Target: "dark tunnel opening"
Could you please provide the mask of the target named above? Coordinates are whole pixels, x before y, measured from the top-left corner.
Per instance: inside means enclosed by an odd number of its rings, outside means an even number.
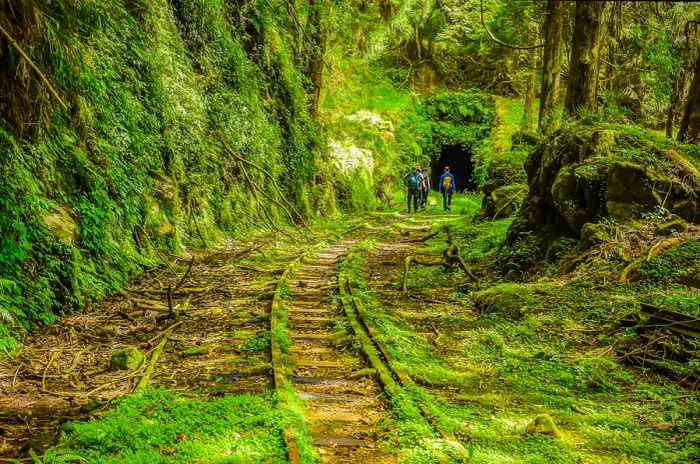
[[[439,181],[440,177],[444,171],[444,166],[449,166],[455,178],[456,189],[458,192],[467,191],[473,192],[477,190],[477,185],[474,176],[474,171],[475,165],[469,150],[465,149],[458,145],[442,145],[439,159],[431,162],[431,185],[435,191],[439,191]]]

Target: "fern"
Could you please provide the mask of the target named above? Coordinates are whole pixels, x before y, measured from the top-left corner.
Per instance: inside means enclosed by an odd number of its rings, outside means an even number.
[[[0,321],[4,321],[8,324],[14,325],[15,321],[15,319],[14,315],[5,308],[1,306],[0,307]]]
[[[16,282],[12,280],[1,278],[0,279],[0,288],[4,287],[8,287],[15,291],[17,291],[19,288]]]

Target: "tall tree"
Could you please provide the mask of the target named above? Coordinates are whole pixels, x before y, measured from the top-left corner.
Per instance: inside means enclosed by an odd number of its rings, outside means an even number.
[[[556,111],[559,104],[559,96],[562,44],[563,22],[565,6],[563,0],[547,0],[546,15],[543,31],[545,45],[542,69],[542,78],[539,114],[539,130],[543,132],[550,131],[556,128]]]
[[[328,31],[326,21],[330,6],[329,0],[309,0],[308,7],[308,16],[306,24],[306,32],[304,36],[303,58],[304,70],[308,79],[307,88],[309,96],[309,108],[311,113],[315,118],[318,114],[318,110],[323,80],[323,72],[325,64],[325,57]]]
[[[597,92],[601,36],[600,32],[604,1],[576,0],[575,22],[571,44],[571,52],[567,90],[564,106],[565,112],[570,115],[576,115],[583,111],[595,111],[597,107]]]
[[[680,122],[677,140],[692,143],[700,143],[700,53],[695,63],[694,76],[690,88],[682,118]]]
[[[529,53],[529,64],[528,77],[525,95],[523,117],[523,128],[527,131],[531,131],[534,129],[533,122],[534,105],[536,96],[536,83],[537,73],[538,49],[533,48]]]

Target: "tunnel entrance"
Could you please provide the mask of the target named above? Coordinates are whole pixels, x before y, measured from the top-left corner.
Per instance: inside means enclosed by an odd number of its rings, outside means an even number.
[[[442,145],[439,159],[431,162],[431,184],[434,190],[439,191],[439,181],[440,177],[444,171],[444,166],[448,166],[455,177],[456,190],[459,192],[465,191],[477,191],[477,185],[474,179],[474,170],[475,164],[472,159],[471,152],[458,145]]]

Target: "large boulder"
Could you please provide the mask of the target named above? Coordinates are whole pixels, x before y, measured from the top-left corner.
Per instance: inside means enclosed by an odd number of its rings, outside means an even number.
[[[687,221],[697,221],[700,217],[700,206],[697,195],[700,190],[700,173],[691,160],[663,141],[651,141],[641,134],[617,128],[583,126],[558,132],[546,139],[531,152],[524,165],[528,178],[528,193],[518,214],[509,230],[507,244],[512,247],[521,245],[522,240],[528,240],[528,246],[536,246],[544,257],[549,247],[563,237],[589,239],[591,227],[587,225],[608,218],[619,222],[670,212]]]

